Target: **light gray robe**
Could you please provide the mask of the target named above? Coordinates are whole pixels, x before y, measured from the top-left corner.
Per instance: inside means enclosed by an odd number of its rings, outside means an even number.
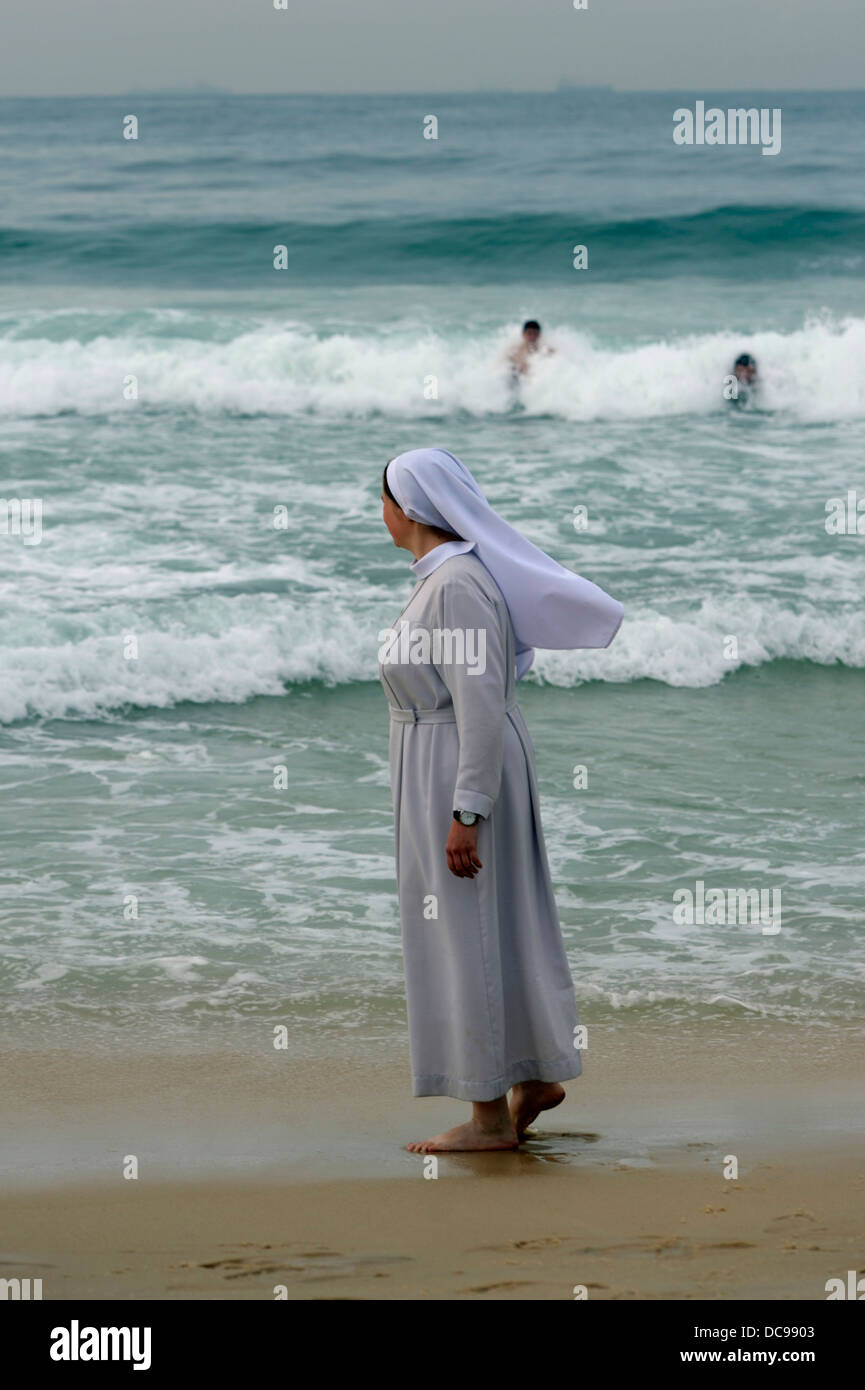
[[[574,1048],[577,1012],[542,835],[534,752],[524,717],[515,702],[514,635],[505,601],[490,573],[465,544],[437,547],[415,565],[421,578],[395,627],[404,637],[380,662],[380,677],[391,708],[390,765],[395,818],[396,858],[414,1093],[486,1102],[503,1095],[516,1081],[561,1081],[581,1074],[580,1053]],[[478,855],[483,867],[474,879],[455,877],[448,868],[444,851],[455,808],[480,812]],[[476,634],[485,631],[485,670],[480,674],[481,639],[466,642],[466,661],[444,633]],[[429,632],[429,660],[411,661],[408,639],[422,628]],[[444,636],[436,651],[435,629]]]

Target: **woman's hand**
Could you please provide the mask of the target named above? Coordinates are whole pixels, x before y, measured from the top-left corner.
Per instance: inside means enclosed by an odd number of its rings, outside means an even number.
[[[455,820],[453,820],[445,848],[448,867],[455,876],[473,878],[483,866],[477,856],[478,822],[468,827]]]

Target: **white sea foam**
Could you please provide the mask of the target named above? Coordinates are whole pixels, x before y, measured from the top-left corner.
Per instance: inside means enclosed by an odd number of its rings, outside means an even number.
[[[517,326],[465,338],[402,326],[370,333],[321,334],[297,325],[269,321],[256,326],[207,324],[208,338],[200,336],[203,324],[190,316],[187,338],[173,322],[171,336],[163,336],[153,316],[143,316],[138,333],[129,333],[128,317],[113,334],[109,315],[102,333],[58,338],[59,316],[50,337],[39,336],[44,315],[25,327],[19,323],[0,338],[0,415],[104,414],[146,408],[291,416],[310,412],[333,418],[364,417],[377,412],[398,418],[421,418],[465,412],[475,416],[506,413],[515,405],[504,354]],[[642,419],[685,413],[704,414],[723,409],[722,383],[736,354],[746,348],[759,359],[762,388],[760,406],[811,422],[865,417],[865,319],[821,317],[792,332],[760,331],[747,335],[718,332],[611,348],[570,329],[552,327],[547,336],[556,353],[538,361],[520,388],[521,407],[530,415],[549,415],[575,421]],[[135,377],[138,400],[124,400],[124,381]]]
[[[139,658],[126,661],[116,632],[57,644],[0,649],[0,722],[8,723],[32,716],[91,716],[124,706],[165,708],[185,701],[241,703],[255,696],[281,696],[290,685],[318,679],[333,685],[377,679],[377,631],[387,625],[389,613],[361,615],[347,607],[312,609],[286,605],[278,617],[262,612],[261,622],[230,626],[220,633],[146,630],[139,632]],[[677,618],[646,608],[630,610],[615,642],[606,652],[538,652],[533,678],[568,688],[585,681],[630,682],[648,678],[681,688],[713,686],[738,669],[784,659],[865,668],[865,610],[840,611],[834,619],[816,611],[797,613],[772,600],[737,599],[704,601],[698,609]],[[732,634],[738,639],[738,653],[729,658],[725,641]]]

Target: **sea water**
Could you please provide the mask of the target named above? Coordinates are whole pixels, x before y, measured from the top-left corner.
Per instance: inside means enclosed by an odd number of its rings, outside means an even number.
[[[863,786],[865,782],[865,534],[826,530],[830,499],[865,498],[865,212],[861,94],[773,96],[784,113],[784,150],[675,147],[672,118],[682,96],[565,92],[556,94],[341,98],[141,97],[0,101],[4,153],[0,276],[0,497],[42,500],[41,537],[0,533],[0,768],[3,826],[2,984],[6,1040],[115,1041],[140,1049],[267,1041],[277,1025],[292,1027],[295,1047],[400,1046],[405,1032],[387,759],[387,710],[377,679],[378,638],[408,598],[410,555],[394,549],[380,519],[383,463],[403,449],[437,444],[464,459],[498,510],[543,548],[623,601],[627,619],[609,651],[541,654],[519,692],[537,750],[546,839],[582,1018],[638,1030],[649,1019],[695,1028],[740,1018],[813,1024],[832,1033],[859,1026],[865,1001]],[[781,892],[781,931],[764,935],[758,923],[676,922],[674,893],[704,887]],[[504,359],[525,317],[539,317],[552,353],[514,390]],[[759,359],[761,393],[745,409],[724,400],[723,381],[741,350]],[[768,98],[718,94],[716,105],[767,105]],[[138,141],[121,136],[127,114],[139,116]],[[438,115],[438,141],[422,138],[427,114]],[[574,246],[588,248],[588,270],[574,270]],[[274,247],[287,247],[286,270],[274,270]]]

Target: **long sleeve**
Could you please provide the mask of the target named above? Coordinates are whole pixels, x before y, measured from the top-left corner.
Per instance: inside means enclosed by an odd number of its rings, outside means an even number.
[[[461,576],[443,585],[439,597],[440,653],[434,654],[433,663],[452,697],[459,740],[459,760],[452,808],[473,811],[486,818],[491,814],[500,787],[502,764],[507,681],[506,662],[507,643],[503,625],[506,618],[473,578]]]

